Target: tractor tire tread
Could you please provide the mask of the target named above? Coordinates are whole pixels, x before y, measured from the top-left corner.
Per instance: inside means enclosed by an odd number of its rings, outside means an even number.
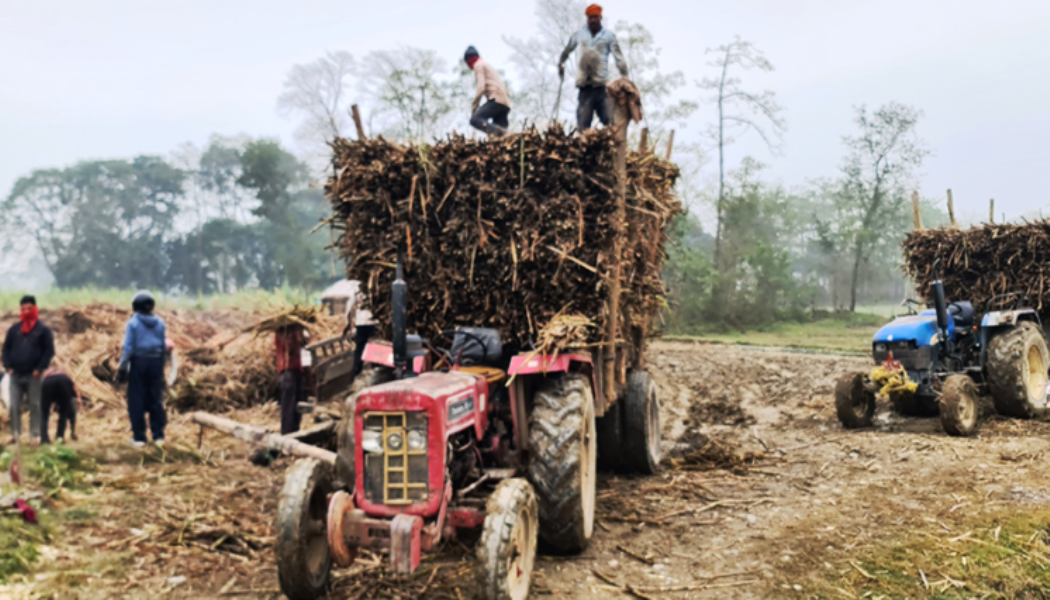
[[[835,403],[837,416],[845,429],[854,429],[872,426],[875,409],[875,395],[864,388],[864,373],[857,372],[855,373],[847,373],[840,377],[835,387]],[[859,400],[865,403],[863,414],[858,414],[855,407]]]
[[[947,377],[942,387],[942,393],[940,399],[940,413],[942,426],[948,435],[960,437],[969,436],[976,432],[980,414],[979,395],[977,388],[972,379],[966,375],[953,375]],[[972,423],[963,417],[967,414],[972,414]]]
[[[1050,364],[1050,357],[1045,338],[1037,325],[1031,322],[1023,321],[1013,328],[995,335],[988,343],[986,369],[989,386],[997,412],[1005,416],[1020,418],[1032,418],[1040,407],[1032,405],[1027,388],[1026,352],[1031,343],[1041,347],[1045,364]]]
[[[476,550],[478,567],[476,573],[480,600],[513,600],[506,586],[509,574],[507,557],[512,545],[512,534],[517,520],[522,509],[526,510],[533,520],[537,520],[537,500],[533,487],[525,480],[518,477],[501,481],[487,501],[485,522]],[[531,528],[534,533],[538,530],[538,522],[533,522]]]
[[[660,467],[659,451],[655,457],[650,451],[650,414],[648,402],[650,387],[655,385],[648,371],[633,371],[628,375],[626,392],[622,400],[624,415],[623,432],[624,466],[638,473],[649,475],[657,473]],[[656,432],[659,437],[659,417],[657,416]],[[655,401],[659,404],[658,397]]]
[[[527,473],[537,495],[541,539],[556,552],[571,553],[583,551],[590,541],[586,533],[583,504],[585,490],[581,489],[583,448],[585,429],[584,419],[593,414],[593,402],[588,380],[582,376],[568,374],[559,378],[545,380],[535,394],[535,405],[529,419],[529,445],[531,452]]]
[[[313,600],[322,596],[327,591],[331,561],[330,555],[325,557],[322,570],[312,575],[307,564],[306,540],[301,539],[301,518],[310,508],[302,506],[304,502],[309,503],[314,496],[314,492],[319,488],[327,503],[327,496],[331,491],[331,467],[313,458],[298,459],[288,471],[279,499],[276,526],[276,536],[274,548],[278,570],[278,577],[281,590],[290,600]]]

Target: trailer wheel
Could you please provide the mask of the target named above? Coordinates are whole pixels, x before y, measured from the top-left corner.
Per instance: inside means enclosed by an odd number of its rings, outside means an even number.
[[[894,409],[897,413],[903,416],[929,417],[936,416],[939,410],[937,402],[929,397],[921,396],[911,393],[890,393],[889,398]]]
[[[835,395],[835,404],[838,418],[846,429],[853,429],[871,426],[875,408],[875,394],[864,387],[866,375],[862,373],[847,373],[840,378],[836,386]]]
[[[315,459],[298,459],[288,471],[280,497],[276,525],[275,555],[277,560],[279,584],[283,593],[292,600],[313,600],[325,594],[328,585],[331,557],[328,544],[326,522],[328,495],[332,490],[332,474],[329,466]]]
[[[623,399],[624,423],[624,453],[623,458],[626,466],[637,472],[644,474],[653,474],[659,471],[661,455],[660,403],[656,384],[648,371],[632,371],[628,376],[626,392]]]
[[[618,401],[609,407],[604,415],[596,418],[596,429],[598,454],[597,459],[597,467],[604,471],[615,471],[622,467],[623,454],[621,446],[623,442],[623,401]]]
[[[1046,340],[1038,326],[1031,322],[1020,322],[1017,326],[995,335],[988,344],[986,366],[989,386],[997,412],[1008,417],[1030,418],[1047,405],[1046,395],[1048,379],[1047,369],[1050,364],[1050,355]]]
[[[969,376],[963,375],[952,375],[947,378],[943,385],[940,400],[940,412],[942,426],[947,434],[954,436],[968,436],[973,434],[977,428],[979,412],[978,403],[979,395],[976,386]]]
[[[536,491],[541,528],[540,537],[553,551],[564,553],[580,552],[586,548],[592,538],[595,506],[596,464],[597,451],[593,397],[589,378],[576,374],[567,374],[557,378],[546,379],[539,385],[534,397],[534,407],[529,419],[529,436],[530,458],[528,469],[529,479]]]
[[[483,600],[523,600],[528,597],[536,552],[538,526],[538,513],[536,497],[532,487],[524,478],[506,479],[498,485],[487,503],[486,515],[480,540],[477,546],[479,597]]]

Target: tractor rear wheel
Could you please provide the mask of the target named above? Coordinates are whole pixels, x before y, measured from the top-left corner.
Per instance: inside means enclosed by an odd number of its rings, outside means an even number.
[[[1030,418],[1047,405],[1048,368],[1050,364],[1050,355],[1046,340],[1038,326],[1031,322],[1021,322],[1015,327],[995,335],[988,344],[986,365],[989,387],[992,394],[997,412],[1007,417]]]
[[[889,398],[894,409],[898,414],[905,416],[928,417],[936,416],[938,413],[938,405],[936,401],[925,396],[921,396],[911,393],[894,392],[889,394]]]
[[[853,429],[872,426],[876,404],[874,392],[867,389],[865,385],[866,374],[862,373],[847,373],[842,376],[837,383],[835,393],[835,405],[838,418],[846,429]]]
[[[592,538],[595,507],[596,465],[597,451],[593,394],[589,378],[576,374],[566,374],[561,377],[546,379],[539,385],[534,397],[534,407],[529,419],[529,436],[530,458],[528,469],[529,479],[535,489],[538,502],[541,539],[554,551],[564,553],[580,552],[586,548]]]
[[[977,428],[979,413],[978,402],[979,396],[976,386],[970,377],[965,375],[952,375],[947,378],[942,387],[942,393],[940,399],[940,413],[942,426],[947,434],[954,436],[968,436],[973,434]]]
[[[328,544],[326,523],[328,495],[332,490],[332,474],[329,466],[315,459],[298,459],[288,472],[280,497],[276,525],[275,553],[277,561],[279,582],[282,592],[292,600],[313,600],[325,594],[328,585],[331,557]]]
[[[662,452],[661,445],[660,408],[657,386],[648,371],[632,371],[628,376],[626,391],[623,400],[624,421],[623,423],[624,437],[622,460],[625,466],[636,472],[649,475],[658,472]]]
[[[499,484],[488,500],[482,533],[477,547],[479,595],[482,600],[524,600],[528,597],[536,553],[538,526],[538,513],[536,497],[532,486],[523,478],[506,479]]]

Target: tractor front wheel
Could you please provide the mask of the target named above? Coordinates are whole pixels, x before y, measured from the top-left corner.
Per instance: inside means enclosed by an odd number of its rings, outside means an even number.
[[[593,395],[589,378],[578,374],[567,374],[543,380],[534,395],[534,407],[529,419],[529,436],[530,458],[528,468],[529,479],[536,491],[541,528],[540,536],[551,549],[560,553],[573,553],[585,550],[592,536],[594,523],[597,449]]]
[[[867,376],[863,373],[847,373],[841,377],[837,383],[835,391],[835,405],[838,418],[846,429],[853,429],[869,427],[873,424],[873,417],[876,407],[875,394],[865,386],[865,380]]]
[[[979,413],[978,402],[979,396],[976,386],[970,377],[965,375],[952,375],[947,378],[943,385],[940,400],[940,412],[942,425],[946,433],[953,436],[968,436],[973,434],[977,428]]]
[[[632,371],[628,376],[626,392],[623,399],[624,420],[623,424],[624,444],[623,463],[633,471],[648,475],[658,472],[661,458],[660,403],[656,384],[648,371]]]
[[[1017,326],[995,335],[988,344],[986,369],[989,386],[998,413],[1007,416],[1029,419],[1048,404],[1046,398],[1050,357],[1045,337],[1038,326],[1031,322],[1020,322]]]
[[[280,588],[285,595],[292,600],[313,600],[324,595],[327,590],[331,560],[327,537],[326,523],[328,494],[332,492],[332,474],[329,466],[315,459],[300,459],[293,464],[286,477],[279,501],[276,528],[275,550]]]
[[[538,528],[538,513],[536,496],[531,485],[525,479],[515,478],[502,481],[487,502],[486,515],[480,540],[477,546],[479,597],[483,600],[524,600],[528,597],[536,552]]]

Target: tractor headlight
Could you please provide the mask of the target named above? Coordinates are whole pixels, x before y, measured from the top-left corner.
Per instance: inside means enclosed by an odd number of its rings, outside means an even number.
[[[417,429],[408,430],[407,437],[408,448],[413,451],[417,451],[424,450],[426,446],[426,436],[424,431]]]
[[[366,429],[362,433],[361,447],[365,452],[381,454],[383,453],[382,439],[382,432]]]
[[[875,344],[875,351],[878,352],[883,352],[887,351],[887,345],[884,343],[879,343]]]
[[[391,433],[387,438],[387,447],[392,451],[399,451],[402,447],[404,441],[400,433]]]

